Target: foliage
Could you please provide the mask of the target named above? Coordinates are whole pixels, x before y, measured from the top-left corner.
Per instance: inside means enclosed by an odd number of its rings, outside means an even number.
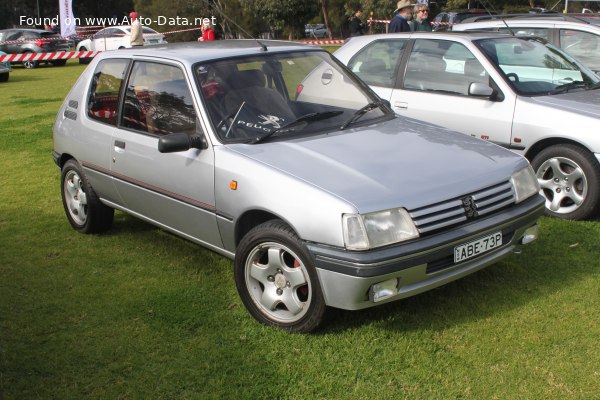
[[[281,32],[287,35],[289,39],[304,37],[304,28],[305,22],[311,19],[319,10],[319,2],[315,0],[263,0],[259,1],[253,0],[240,0],[242,6],[252,14],[255,18],[266,21],[272,32]]]

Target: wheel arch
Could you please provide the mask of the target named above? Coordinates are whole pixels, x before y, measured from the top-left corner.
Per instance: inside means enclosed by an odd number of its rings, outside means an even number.
[[[295,231],[291,224],[285,219],[280,216],[268,211],[255,209],[253,210],[249,210],[243,213],[238,219],[235,228],[234,233],[235,247],[237,248],[242,239],[250,230],[259,225],[270,220],[277,219],[281,220],[288,225],[291,229]]]
[[[526,151],[524,155],[530,162],[542,151],[546,148],[555,145],[566,145],[568,144],[580,147],[588,151],[592,152],[587,146],[578,141],[567,138],[558,137],[549,138],[543,139],[537,142]]]
[[[71,159],[75,159],[73,156],[67,153],[62,153],[57,159],[57,164],[60,169],[62,169],[62,168],[67,161]]]

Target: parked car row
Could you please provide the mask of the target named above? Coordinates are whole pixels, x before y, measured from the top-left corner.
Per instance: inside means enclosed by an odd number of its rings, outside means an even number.
[[[326,307],[357,310],[405,298],[451,282],[500,261],[537,238],[537,221],[545,206],[534,171],[524,157],[496,145],[431,124],[400,115],[330,54],[317,47],[274,41],[230,40],[211,42],[182,43],[104,52],[95,57],[64,100],[53,128],[54,159],[60,171],[62,201],[68,221],[74,229],[85,234],[109,230],[116,208],[233,259],[235,283],[244,306],[257,321],[293,332],[311,332],[324,320]],[[492,96],[485,82],[472,88],[479,96]]]
[[[98,31],[91,37],[87,39],[79,35],[66,39],[54,32],[40,29],[25,29],[19,28],[0,30],[0,50],[8,54],[35,53],[69,51],[75,44],[75,39],[79,40],[76,44],[76,51],[103,51],[130,48],[130,25],[107,27]],[[144,45],[159,44],[166,43],[165,36],[148,27],[141,27],[144,39]],[[41,61],[31,60],[21,62],[25,68],[36,68]],[[56,66],[64,66],[67,60],[55,60],[46,62]],[[89,63],[90,59],[86,58],[80,58],[80,63]]]
[[[69,51],[69,46],[67,40],[63,38],[58,34],[51,31],[38,29],[24,29],[17,28],[11,29],[0,30],[0,50],[8,54],[37,53],[65,51]],[[41,61],[33,60],[27,60],[22,63],[24,67],[29,69],[37,67]],[[59,67],[66,64],[66,60],[54,60],[46,62]]]

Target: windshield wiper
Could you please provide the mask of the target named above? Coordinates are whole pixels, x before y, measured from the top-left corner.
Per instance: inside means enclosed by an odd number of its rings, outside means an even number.
[[[380,100],[381,101],[372,102],[366,105],[360,109],[355,112],[351,118],[341,125],[339,129],[343,130],[358,120],[364,115],[368,112],[376,108],[384,106],[386,103]]]
[[[581,88],[588,88],[589,84],[582,81],[574,81],[564,84],[560,85],[553,89],[549,94],[554,95],[568,92],[569,90]]]
[[[321,120],[330,118],[339,115],[343,113],[343,111],[326,111],[324,112],[315,112],[306,114],[301,116],[287,124],[271,130],[265,134],[256,138],[251,142],[254,144],[261,142],[274,135],[281,132],[292,128],[304,122],[309,122]]]

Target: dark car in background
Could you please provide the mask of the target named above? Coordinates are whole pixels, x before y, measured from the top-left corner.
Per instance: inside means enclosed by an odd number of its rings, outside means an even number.
[[[51,31],[39,29],[14,28],[10,29],[0,30],[0,50],[8,54],[35,53],[41,53],[63,51],[69,51],[68,41],[58,34]],[[25,68],[34,68],[38,66],[41,61],[35,60],[29,60],[21,62]],[[65,64],[67,60],[53,60],[47,62],[53,65],[60,66]]]
[[[493,14],[485,10],[466,10],[462,11],[447,11],[441,12],[436,15],[431,22],[434,31],[444,31],[451,30],[453,25],[460,23],[465,19],[477,16]]]

